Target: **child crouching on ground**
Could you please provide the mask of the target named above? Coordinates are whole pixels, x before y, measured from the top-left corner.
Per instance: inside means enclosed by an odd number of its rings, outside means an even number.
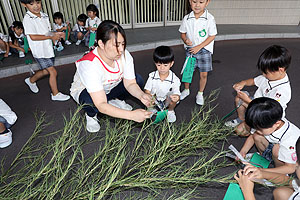
[[[285,110],[289,101],[291,100],[291,91],[290,82],[288,76],[286,72],[291,62],[291,56],[286,48],[277,45],[273,45],[266,49],[259,57],[257,65],[258,69],[262,72],[262,75],[239,82],[233,85],[233,87],[237,93],[235,100],[236,107],[237,107],[238,118],[227,122],[226,121],[225,125],[231,127],[236,127],[236,134],[243,136],[248,136],[250,133],[250,129],[244,122],[245,116],[245,111],[248,105],[253,99],[244,91],[240,91],[246,86],[252,86],[254,85],[258,87],[254,95],[254,99],[260,97],[268,97],[277,100],[281,105],[283,109],[283,118],[285,115]]]
[[[283,109],[279,102],[273,99],[265,97],[260,97],[252,100],[247,109],[245,115],[245,121],[248,126],[252,128],[256,129],[256,131],[248,137],[243,146],[240,153],[244,158],[248,152],[252,147],[255,143],[255,145],[261,155],[265,158],[270,161],[274,161],[275,168],[262,169],[263,171],[280,173],[283,174],[292,174],[295,170],[295,164],[297,160],[295,149],[295,145],[300,135],[300,131],[298,127],[297,127],[286,119],[282,117],[283,113]]]
[[[62,46],[62,42],[63,42],[67,45],[71,45],[71,41],[70,43],[69,38],[71,29],[69,23],[64,23],[63,14],[61,12],[57,12],[53,14],[53,21],[54,19],[53,27],[53,31],[56,32],[62,32],[66,33],[67,29],[68,31],[68,35],[67,33],[66,38],[63,38],[57,41],[55,41],[55,45],[54,47],[58,50],[56,51],[61,51],[65,48]]]
[[[10,50],[13,54],[14,53],[18,54],[20,58],[25,57],[24,41],[24,37],[26,37],[23,32],[24,32],[24,28],[22,22],[18,21],[14,21],[11,27],[9,27],[9,34],[11,41],[9,41]]]
[[[270,181],[274,183],[284,185],[277,188],[273,191],[274,200],[300,200],[300,180],[299,182],[300,174],[300,159],[298,159],[295,166],[295,169],[297,177],[296,179],[292,179],[284,174],[274,173],[264,171],[262,168],[257,168],[251,165],[247,165],[243,170],[239,170],[237,174],[233,177],[238,181],[244,196],[245,200],[255,200],[254,192],[253,192],[255,180],[260,179],[265,179]],[[300,158],[300,138],[296,143],[296,157]]]
[[[80,14],[77,18],[77,22],[74,26],[72,30],[74,32],[74,36],[77,40],[76,45],[80,45],[80,43],[81,43],[83,39],[84,40],[86,33],[87,35],[87,30],[85,26],[87,18],[89,18],[84,14]]]
[[[5,35],[1,33],[0,34],[0,54],[4,54],[4,57],[8,57],[8,56],[12,54],[9,52],[10,50],[8,42],[9,42],[9,36]]]
[[[156,48],[153,54],[153,59],[157,69],[156,71],[150,73],[148,79],[144,88],[145,89],[145,93],[150,94],[155,96],[159,103],[161,102],[164,107],[168,107],[168,114],[167,116],[168,122],[176,122],[176,117],[174,109],[176,105],[179,100],[180,94],[180,80],[170,69],[174,63],[174,54],[171,48],[167,46],[161,46]]]

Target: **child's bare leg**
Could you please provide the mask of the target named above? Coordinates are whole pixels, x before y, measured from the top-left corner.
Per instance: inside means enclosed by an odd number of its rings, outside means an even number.
[[[37,71],[32,77],[29,78],[29,79],[31,83],[34,83],[43,77],[49,74],[47,70],[45,69]]]
[[[249,136],[250,134],[250,130],[251,130],[249,126],[244,122],[242,122],[236,127],[235,132],[238,134],[236,135],[243,136]]]
[[[50,74],[49,79],[49,84],[53,95],[54,97],[57,93],[58,95],[57,80],[57,73],[56,69],[52,66],[52,67],[47,68],[48,73]]]
[[[207,78],[208,72],[200,72],[200,76],[199,87],[199,92],[203,92],[206,86],[207,80]]]
[[[78,31],[77,36],[78,40],[82,40],[84,36],[83,33],[79,32]]]
[[[174,110],[175,106],[176,108],[177,102],[175,102],[171,101],[168,107],[169,112],[170,111]]]
[[[184,87],[185,89],[189,89],[189,85],[191,84],[184,82]]]
[[[4,41],[2,40],[0,40],[0,49],[4,51],[6,51],[6,45]]]
[[[288,198],[293,194],[294,190],[290,187],[283,186],[276,188],[273,192],[274,200],[290,199]]]
[[[274,144],[273,148],[272,149],[272,157],[274,161],[275,167],[283,166],[284,164],[285,163],[279,160],[278,159],[280,145],[278,144]]]
[[[2,123],[0,123],[0,133],[3,133],[6,129],[5,125]]]
[[[267,147],[268,147],[269,143],[265,138],[264,136],[259,134],[256,131],[253,135],[254,142],[256,146],[260,153],[261,155]]]

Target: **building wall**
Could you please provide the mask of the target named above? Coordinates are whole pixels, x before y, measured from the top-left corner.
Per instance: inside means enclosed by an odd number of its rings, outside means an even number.
[[[208,9],[214,16],[216,20],[217,24],[256,24],[279,25],[298,25],[300,21],[300,0],[211,0]]]

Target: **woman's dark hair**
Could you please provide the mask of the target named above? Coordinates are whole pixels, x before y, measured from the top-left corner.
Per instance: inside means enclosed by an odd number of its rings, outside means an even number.
[[[255,99],[250,102],[247,109],[246,110],[245,117],[245,121],[246,123],[249,127],[257,129],[268,128],[272,127],[277,121],[281,120],[283,113],[283,109],[279,102],[273,99],[265,97],[261,97]]]
[[[93,4],[91,4],[87,6],[86,10],[87,12],[90,11],[97,13],[95,14],[98,18],[99,16],[99,11],[97,7]]]
[[[85,25],[87,18],[88,20],[88,16],[84,14],[80,14],[77,18],[77,20],[84,23]]]
[[[9,35],[12,41],[13,44],[17,38],[16,38],[13,28],[23,29],[24,31],[24,28],[22,22],[18,21],[14,21],[12,25],[8,28]]]
[[[126,38],[126,37],[124,29],[117,23],[111,20],[105,20],[101,22],[97,29],[97,43],[100,39],[104,44],[113,37],[115,38],[116,45],[117,43],[117,38],[119,32],[123,37],[124,39],[124,50],[126,47],[126,43],[127,45]]]
[[[58,19],[62,19],[62,22],[64,22],[63,15],[61,12],[55,12],[53,15],[53,20]]]
[[[286,71],[289,66],[291,62],[291,56],[288,50],[285,48],[281,46],[275,45],[268,47],[260,56],[258,60],[257,66],[259,70],[266,74],[268,72],[274,72],[279,70],[279,68],[284,68]]]
[[[160,46],[156,48],[153,53],[153,59],[155,63],[159,63],[166,64],[170,63],[174,61],[174,55],[173,51],[170,47],[166,46]]]

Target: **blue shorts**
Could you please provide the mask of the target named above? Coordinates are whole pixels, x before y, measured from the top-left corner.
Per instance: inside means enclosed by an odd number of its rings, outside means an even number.
[[[3,123],[7,130],[8,129],[12,126],[12,125],[8,123],[6,119],[4,117],[0,116],[0,123]]]
[[[211,52],[207,50],[204,48],[201,49],[201,50],[196,53],[198,54],[192,54],[196,59],[195,68],[198,68],[200,72],[207,72],[212,71],[212,59]],[[186,49],[186,57],[191,56],[191,53],[189,51],[190,47],[189,47],[187,48]]]
[[[273,143],[269,143],[268,147],[266,148],[262,154],[262,158],[263,157],[269,161],[272,162],[273,161],[272,154],[273,156],[272,151],[272,150],[274,146],[274,144]]]
[[[50,58],[35,58],[36,62],[38,63],[41,70],[46,69],[50,67],[54,66],[54,61],[55,61],[54,57]]]

